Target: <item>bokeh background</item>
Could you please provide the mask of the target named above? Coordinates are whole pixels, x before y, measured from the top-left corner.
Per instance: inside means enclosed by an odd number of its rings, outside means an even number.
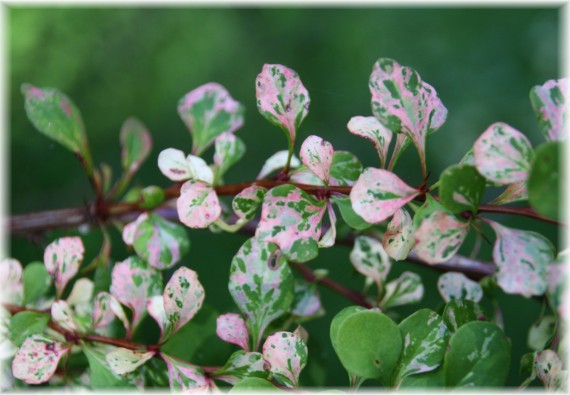
[[[287,145],[282,132],[265,121],[256,109],[254,81],[264,63],[281,63],[298,71],[311,96],[310,113],[300,130],[298,140],[315,133],[332,142],[335,148],[354,152],[366,166],[377,166],[377,157],[370,143],[348,133],[345,125],[353,115],[370,115],[370,96],[367,83],[374,62],[380,57],[391,57],[418,70],[423,79],[435,87],[450,113],[444,126],[428,139],[428,166],[434,180],[444,168],[459,161],[475,140],[492,122],[503,121],[526,134],[535,146],[543,142],[527,97],[531,86],[559,77],[560,10],[555,8],[358,8],[202,8],[198,7],[140,8],[71,8],[62,6],[43,8],[13,7],[8,8],[9,126],[9,213],[16,214],[82,205],[93,198],[88,184],[75,157],[37,132],[26,118],[20,87],[25,81],[41,87],[55,87],[66,93],[82,111],[95,163],[108,162],[118,174],[120,167],[119,129],[128,116],[137,116],[152,131],[154,150],[136,179],[140,185],[170,185],[155,166],[158,152],[171,146],[189,152],[192,139],[177,114],[176,103],[185,93],[209,81],[221,82],[246,108],[246,124],[238,133],[247,145],[247,155],[227,175],[226,182],[254,179],[266,158]],[[192,250],[183,263],[197,270],[206,290],[206,302],[221,313],[236,310],[227,289],[230,261],[247,236],[190,231]],[[344,386],[349,382],[330,344],[328,330],[332,317],[349,303],[326,290],[321,290],[326,315],[305,324],[311,336],[309,366],[302,375],[303,385]],[[500,294],[506,332],[513,342],[512,366],[507,384],[516,386],[525,379],[517,372],[521,355],[529,351],[526,345],[527,328],[540,316],[539,301]],[[346,246],[321,251],[319,258],[309,263],[310,268],[326,268],[332,277],[360,290],[364,279],[352,270]],[[62,232],[49,232],[42,237],[9,237],[10,254],[25,263],[43,258],[43,247]],[[422,273],[427,294],[420,306],[438,309],[442,304],[435,287],[438,273],[407,263],[395,263],[390,279],[407,269]],[[408,150],[395,171],[412,186],[420,182],[420,168],[412,147]],[[540,231],[558,245],[557,228],[527,219],[494,216],[509,226]],[[97,253],[102,239],[95,231],[83,235],[87,251],[86,262]],[[222,364],[229,350],[216,343],[211,349],[208,363]],[[124,260],[130,253],[121,247],[119,233],[112,231],[114,259]],[[418,306],[396,309],[402,317],[416,310]],[[481,257],[490,259],[490,246],[484,245]],[[210,161],[212,149],[204,155]]]

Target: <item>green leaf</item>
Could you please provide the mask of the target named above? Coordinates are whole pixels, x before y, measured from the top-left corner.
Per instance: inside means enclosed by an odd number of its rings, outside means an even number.
[[[215,152],[213,160],[215,168],[215,176],[216,180],[220,180],[224,173],[242,158],[246,150],[244,142],[233,134],[226,131],[215,139]]]
[[[392,374],[398,362],[402,348],[402,340],[400,330],[392,320],[384,314],[377,311],[360,311],[352,314],[345,318],[339,327],[336,336],[336,352],[346,370],[364,378],[373,378],[378,379],[387,387],[391,382]]]
[[[90,369],[90,373],[89,377],[91,389],[109,389],[119,387],[134,387],[134,385],[130,384],[127,379],[113,373],[110,369],[105,359],[105,352],[95,347],[88,346],[87,344],[83,344],[82,349],[88,361]]]
[[[266,363],[261,353],[257,352],[247,352],[243,350],[238,350],[232,354],[226,363],[223,368],[222,368],[211,375],[217,379],[225,381],[231,384],[235,384],[247,377],[252,377],[267,378],[269,372],[264,369]]]
[[[360,306],[351,306],[343,309],[338,313],[336,315],[333,319],[331,323],[330,330],[330,336],[333,347],[336,352],[338,345],[338,332],[340,327],[346,318],[355,313],[363,311],[367,311],[366,309]]]
[[[281,392],[285,392],[276,387],[269,381],[261,378],[255,377],[249,377],[242,380],[233,387],[228,393],[241,392],[246,392],[250,393],[259,391],[265,393],[272,391]]]
[[[152,185],[144,188],[140,191],[141,195],[141,200],[140,207],[149,210],[153,209],[157,207],[163,203],[165,197],[164,190],[157,186]]]
[[[65,95],[56,89],[50,88],[38,88],[29,84],[23,84],[21,88],[25,98],[25,108],[28,117],[37,130],[79,156],[82,163],[89,175],[93,174],[93,166],[83,122],[80,112],[72,101]]]
[[[127,178],[130,179],[134,173],[136,173],[149,154],[152,148],[152,140],[150,134],[142,122],[135,118],[128,118],[123,124],[121,130],[120,137],[122,148],[122,163],[123,171],[128,174]]]
[[[25,340],[27,338],[35,334],[42,333],[46,328],[50,320],[50,315],[46,313],[27,311],[26,311],[15,314],[10,321],[10,339],[16,346],[20,347]]]
[[[485,319],[485,315],[479,304],[470,300],[452,300],[446,304],[443,314],[443,319],[445,323],[450,330],[455,332],[459,328],[465,324],[472,321],[476,321],[481,319]]]
[[[499,387],[504,385],[510,368],[511,350],[510,341],[496,325],[489,322],[475,321],[466,324],[459,328],[452,337],[449,343],[449,351],[445,354],[444,366],[446,385],[452,387]]]
[[[420,276],[413,272],[406,271],[401,274],[399,278],[393,280],[386,284],[384,297],[381,302],[381,306],[383,309],[387,309],[398,306],[416,303],[422,299],[424,292],[424,288]]]
[[[47,271],[43,262],[32,262],[24,267],[23,274],[24,296],[24,305],[31,304],[37,301],[40,297],[44,296],[49,289],[51,284],[51,277]]]
[[[485,189],[485,178],[480,175],[474,166],[468,165],[452,165],[442,172],[440,177],[439,196],[444,207],[454,213],[458,213],[465,211],[477,212],[480,203]]]
[[[441,317],[436,313],[428,309],[420,309],[405,319],[398,325],[404,344],[400,360],[396,369],[394,380],[397,382],[407,376],[432,371],[436,369],[440,366],[443,359],[450,336],[450,334]]]
[[[332,202],[336,204],[340,211],[341,216],[348,226],[354,229],[359,230],[363,230],[368,228],[372,226],[372,224],[368,223],[361,217],[352,209],[352,205],[349,197],[344,197],[332,196],[331,198]]]
[[[528,180],[528,196],[530,205],[539,213],[548,217],[556,219],[559,218],[560,196],[561,192],[560,187],[560,162],[559,153],[563,148],[559,142],[549,142],[537,147],[536,154],[530,172]]]
[[[413,375],[404,377],[400,384],[399,388],[417,388],[423,392],[421,389],[426,388],[442,388],[445,386],[445,382],[444,369],[441,367],[437,369],[426,373]]]
[[[330,179],[329,184],[335,186],[352,186],[357,180],[363,170],[363,166],[357,157],[349,151],[335,151],[333,155],[333,161],[330,170]]]

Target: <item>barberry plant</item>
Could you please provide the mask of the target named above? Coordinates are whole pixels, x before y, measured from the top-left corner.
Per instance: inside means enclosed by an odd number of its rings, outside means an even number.
[[[220,387],[273,390],[302,388],[303,370],[310,362],[312,336],[324,337],[322,333],[309,333],[301,324],[323,315],[330,323],[330,343],[347,373],[346,385],[355,389],[368,380],[387,388],[433,387],[437,388],[504,387],[511,363],[511,341],[504,333],[501,309],[493,295],[497,291],[543,300],[543,311],[528,333],[528,345],[534,352],[525,355],[519,365],[528,378],[519,385],[523,388],[537,378],[550,390],[566,389],[564,284],[566,278],[564,252],[558,253],[547,238],[536,232],[510,228],[489,217],[493,213],[512,214],[559,225],[559,153],[568,133],[568,79],[552,80],[531,89],[530,100],[546,142],[534,148],[524,134],[501,121],[488,126],[459,163],[451,164],[432,185],[426,153],[427,138],[444,124],[449,112],[433,87],[422,80],[418,71],[383,57],[374,64],[369,83],[372,113],[352,117],[347,123],[348,132],[370,141],[378,154],[378,163],[366,168],[356,156],[313,134],[299,140],[299,130],[309,111],[311,99],[297,72],[283,65],[265,64],[254,83],[259,113],[285,134],[287,149],[269,156],[255,180],[225,185],[223,175],[245,155],[245,144],[235,133],[244,125],[244,108],[221,84],[209,83],[192,90],[178,102],[178,112],[193,139],[190,153],[171,147],[158,154],[157,166],[172,185],[129,189],[132,179],[152,151],[152,137],[140,120],[128,118],[121,129],[122,173],[114,182],[108,166],[95,167],[80,112],[69,98],[53,88],[22,87],[27,115],[39,131],[76,154],[90,181],[97,199],[84,213],[64,211],[23,224],[13,216],[12,231],[54,226],[53,217],[64,216],[63,225],[73,228],[94,217],[104,237],[100,252],[92,262],[84,262],[85,249],[80,236],[60,237],[46,246],[43,261],[23,264],[12,258],[1,260],[3,341],[8,386],[48,383],[96,389],[122,387],[169,387],[174,390],[216,390]],[[228,267],[228,276],[217,289],[204,289],[188,258],[190,243],[188,228],[206,228],[213,232],[241,232],[251,235],[229,262],[212,262]],[[355,291],[328,277],[325,271],[313,271],[304,264],[339,242],[353,244],[348,264],[367,279],[363,292]],[[388,282],[391,268],[406,259],[443,271],[435,285],[443,301],[437,312],[423,307],[403,317],[392,308],[421,303],[425,290],[421,275],[409,270]],[[208,293],[229,292],[237,308],[215,317],[215,333],[204,333],[206,326],[196,318],[206,306]],[[234,352],[213,366],[198,363],[196,349],[212,335],[232,345]],[[411,146],[418,153],[422,184],[411,186],[394,172],[402,153]],[[493,244],[492,262],[477,261],[477,242],[470,258],[457,254],[469,234]],[[331,317],[322,307],[319,290],[322,284],[354,303]],[[111,228],[118,228],[131,256],[111,257]],[[138,331],[149,331],[154,325],[156,341],[145,345],[133,340]],[[495,233],[494,242],[485,237],[484,228]],[[203,154],[212,145],[215,152],[211,160]],[[228,205],[220,197],[233,196]]]

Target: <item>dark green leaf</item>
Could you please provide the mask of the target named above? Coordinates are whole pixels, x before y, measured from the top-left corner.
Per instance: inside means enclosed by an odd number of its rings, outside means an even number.
[[[453,165],[444,170],[440,177],[439,196],[443,205],[449,210],[454,213],[459,213],[463,211],[467,211],[476,212],[481,201],[485,188],[485,178],[479,174],[474,166],[466,165]]]
[[[363,230],[369,228],[373,224],[368,223],[361,217],[352,209],[352,205],[349,197],[341,197],[333,196],[331,198],[332,202],[336,204],[340,211],[341,216],[346,223],[348,225],[352,228],[358,230]]]
[[[563,146],[558,142],[550,142],[541,145],[536,150],[536,154],[530,172],[528,182],[528,195],[530,204],[537,212],[548,217],[556,219],[559,218],[560,177],[559,173],[560,165],[559,153]]]
[[[479,305],[475,302],[468,300],[452,300],[446,304],[443,314],[443,319],[445,323],[451,331],[455,331],[463,325],[469,322],[478,320],[485,319],[485,315]]]
[[[88,360],[90,369],[90,385],[92,389],[109,389],[119,387],[135,387],[130,383],[125,378],[115,374],[110,369],[105,358],[105,352],[94,347],[91,347],[84,344],[82,348]]]
[[[27,311],[26,311],[15,314],[10,321],[10,339],[16,346],[20,347],[27,337],[29,337],[35,334],[42,333],[47,326],[50,320],[50,315],[46,313]]]

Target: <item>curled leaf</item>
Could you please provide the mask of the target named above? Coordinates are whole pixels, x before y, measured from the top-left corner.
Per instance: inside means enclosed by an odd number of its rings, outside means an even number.
[[[177,209],[180,221],[189,227],[194,228],[204,228],[216,221],[221,216],[221,207],[216,193],[211,186],[201,181],[188,181],[182,185],[180,192],[180,196],[177,201]]]
[[[115,317],[119,318],[128,332],[129,328],[129,323],[123,308],[115,297],[111,294],[107,292],[99,292],[94,299],[93,314],[93,324],[94,328],[102,328],[108,325],[113,321]]]
[[[322,180],[328,186],[331,167],[333,160],[334,150],[332,144],[315,135],[311,135],[305,139],[300,149],[300,157],[303,164]]]
[[[393,280],[386,284],[385,293],[380,306],[385,309],[403,305],[416,303],[422,300],[424,289],[421,278],[418,274],[407,271],[401,274],[399,278]]]
[[[62,356],[70,350],[71,346],[65,345],[41,334],[35,334],[25,340],[21,347],[18,350],[12,362],[12,371],[15,377],[29,384],[39,384],[48,381],[53,375]]]
[[[239,314],[231,313],[227,313],[222,315],[218,316],[216,323],[216,333],[218,337],[226,342],[236,344],[244,350],[249,351],[248,343],[249,339],[249,334],[244,320]]]
[[[295,279],[294,294],[294,298],[291,309],[291,313],[299,317],[312,317],[323,314],[324,312],[321,302],[319,291],[317,285],[314,283],[310,283],[304,280],[299,279]]]
[[[351,118],[347,125],[349,132],[355,135],[365,138],[372,142],[380,158],[381,167],[385,168],[388,155],[389,146],[392,139],[392,131],[382,125],[376,117],[371,116],[367,117],[360,116],[356,116]]]
[[[496,205],[502,205],[514,202],[528,200],[528,188],[527,181],[520,181],[508,185],[508,187],[496,198],[489,202],[489,204]]]
[[[333,208],[332,203],[328,202],[327,204],[327,208],[329,223],[329,227],[319,241],[317,245],[321,248],[326,248],[331,247],[335,244],[336,238],[336,215]]]
[[[71,309],[66,301],[58,300],[53,303],[51,307],[51,314],[52,318],[58,325],[67,330],[72,331],[77,331],[78,327],[73,317],[73,313]]]
[[[257,209],[262,202],[268,189],[254,185],[246,188],[236,195],[232,201],[232,208],[235,213],[240,219],[249,220],[253,219]]]
[[[382,240],[382,244],[387,254],[396,261],[404,260],[407,258],[408,254],[415,244],[415,240],[413,234],[413,221],[409,213],[403,208],[396,211],[388,224]]]
[[[384,249],[381,243],[376,239],[366,236],[358,236],[355,240],[353,249],[350,254],[350,260],[355,269],[360,273],[367,277],[371,278],[376,284],[380,290],[391,268],[390,258]]]
[[[470,300],[478,303],[483,297],[483,291],[479,283],[469,279],[463,273],[453,272],[447,272],[439,277],[437,284],[438,290],[440,294],[446,303],[452,300]]]
[[[116,374],[123,375],[132,372],[145,363],[155,355],[154,351],[145,352],[143,351],[138,351],[122,348],[117,348],[106,355],[106,360],[111,370]]]
[[[61,296],[65,287],[71,278],[75,276],[83,259],[84,253],[84,247],[82,241],[79,237],[64,237],[56,240],[47,246],[44,252],[44,263],[48,272],[54,279],[57,296]]]
[[[22,280],[23,271],[21,264],[17,259],[6,258],[0,261],[0,282],[3,288],[0,294],[0,303],[5,303],[18,305],[22,304],[24,297],[24,290]]]
[[[233,134],[228,132],[224,132],[215,139],[215,152],[213,160],[216,168],[216,180],[223,176],[229,168],[230,168],[242,158],[246,150],[244,142]]]
[[[133,174],[137,171],[148,156],[152,148],[152,140],[150,134],[142,122],[135,118],[128,118],[123,124],[121,130],[120,137],[122,148],[122,166],[124,171],[129,174]]]
[[[265,378],[269,375],[266,369],[269,365],[263,358],[262,354],[257,352],[247,352],[240,350],[232,354],[222,369],[217,371],[213,374],[216,379],[221,380],[234,385],[238,383],[246,377],[254,377]]]
[[[568,133],[567,128],[569,116],[568,103],[568,93],[570,86],[568,77],[557,80],[548,80],[542,85],[538,85],[532,88],[530,92],[530,100],[534,111],[538,121],[539,127],[546,139],[555,141],[565,139]]]
[[[168,371],[169,383],[171,390],[176,391],[181,391],[185,392],[194,391],[199,392],[204,391],[209,388],[210,382],[200,367],[175,358],[161,352],[162,357],[166,363]]]
[[[180,150],[172,148],[168,148],[160,152],[158,159],[158,166],[161,172],[168,178],[173,181],[181,181],[190,179],[193,176],[188,165],[184,153]]]
[[[275,380],[290,388],[298,387],[300,371],[306,366],[308,353],[307,348],[302,340],[292,333],[288,332],[277,332],[267,338],[263,346],[263,357],[270,365],[270,370]]]
[[[143,222],[148,218],[148,212],[144,212],[138,216],[136,220],[132,222],[127,224],[123,227],[122,234],[122,239],[126,245],[133,245],[134,241],[134,236],[137,228],[139,224]]]
[[[286,150],[282,150],[277,152],[267,159],[264,164],[259,174],[255,179],[263,179],[269,174],[276,170],[284,168],[287,164],[287,160],[290,153]],[[291,168],[298,168],[301,164],[300,160],[293,154],[289,166]]]

